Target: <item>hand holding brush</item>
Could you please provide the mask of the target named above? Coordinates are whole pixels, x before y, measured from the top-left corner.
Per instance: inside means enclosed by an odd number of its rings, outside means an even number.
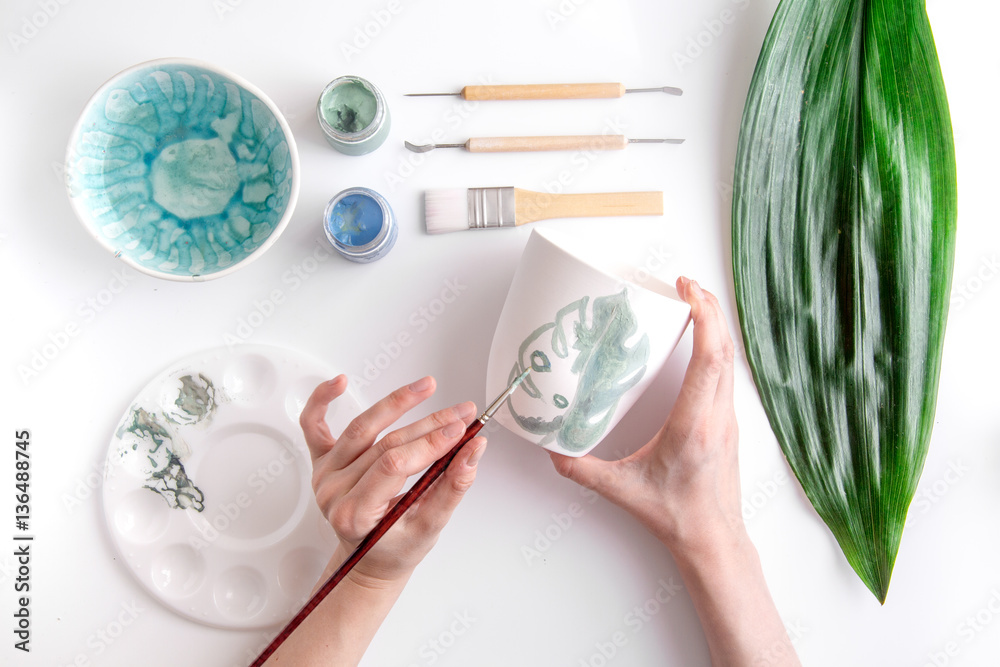
[[[333,438],[325,419],[328,404],[346,390],[347,380],[343,375],[316,388],[299,417],[313,461],[313,486],[318,504],[341,541],[312,598],[251,665],[267,665],[272,654],[284,664],[356,664],[413,570],[434,544],[439,533],[475,477],[475,468],[486,442],[475,435],[526,376],[526,371],[475,421],[466,426],[475,413],[475,405],[468,402],[437,412],[376,440],[377,436],[405,413],[433,394],[436,384],[430,376],[390,394],[352,421],[340,438]],[[407,478],[430,466],[409,491],[399,497]]]

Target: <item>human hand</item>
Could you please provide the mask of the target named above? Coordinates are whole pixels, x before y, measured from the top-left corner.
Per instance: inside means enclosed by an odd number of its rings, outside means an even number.
[[[408,477],[419,472],[444,455],[458,442],[476,413],[475,404],[467,402],[436,412],[409,425],[392,431],[377,441],[378,435],[411,409],[433,394],[436,384],[433,378],[427,377],[391,393],[353,420],[339,438],[333,438],[325,419],[328,405],[347,389],[347,378],[341,375],[315,388],[300,416],[300,421],[313,461],[312,484],[319,507],[337,534],[340,544],[331,564],[337,566],[347,558],[392,506]],[[475,478],[477,464],[487,444],[484,437],[475,437],[462,448],[445,472],[378,542],[349,575],[368,587],[404,582],[415,567],[431,549],[455,508]]]
[[[698,553],[741,538],[746,534],[740,508],[740,489],[738,463],[738,432],[733,403],[733,346],[722,311],[716,298],[686,278],[678,278],[677,285],[679,295],[690,304],[694,330],[692,357],[674,407],[659,432],[635,453],[618,461],[605,461],[589,455],[577,459],[550,452],[557,471],[562,475],[596,491],[637,518],[675,554]]]
[[[557,470],[565,476],[591,488],[634,515],[670,548],[703,626],[713,665],[800,665],[769,592],[756,551],[748,537],[741,513],[738,462],[738,435],[733,402],[733,346],[718,300],[693,282],[681,277],[677,282],[678,294],[690,304],[694,328],[692,357],[674,407],[659,432],[635,453],[617,461],[603,461],[590,455],[577,459],[550,453]]]

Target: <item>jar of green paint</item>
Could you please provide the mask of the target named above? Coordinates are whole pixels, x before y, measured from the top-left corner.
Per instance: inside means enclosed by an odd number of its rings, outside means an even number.
[[[329,143],[340,152],[350,155],[360,155],[368,153],[379,147],[387,138],[390,127],[390,114],[384,97],[377,87],[361,77],[346,75],[333,80],[322,91],[317,104],[317,118]]]

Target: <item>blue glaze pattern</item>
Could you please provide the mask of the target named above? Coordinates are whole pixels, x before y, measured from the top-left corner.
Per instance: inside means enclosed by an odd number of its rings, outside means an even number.
[[[381,230],[383,223],[383,213],[380,205],[370,197],[362,194],[352,194],[343,198],[334,206],[330,216],[329,227],[333,236],[344,245],[356,247],[366,246],[374,240]]]
[[[70,143],[67,165],[68,192],[78,214],[93,235],[116,255],[146,273],[181,280],[202,280],[224,274],[271,244],[288,222],[297,192],[294,140],[281,124],[271,104],[227,75],[191,61],[152,61],[123,72],[101,88],[87,106]]]

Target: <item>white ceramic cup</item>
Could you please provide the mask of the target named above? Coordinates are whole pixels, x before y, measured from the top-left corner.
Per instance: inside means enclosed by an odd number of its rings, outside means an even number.
[[[639,284],[628,281],[637,268],[613,262],[594,247],[582,247],[570,237],[536,229],[532,232],[514,276],[494,335],[487,371],[487,398],[499,395],[512,379],[530,366],[532,372],[494,417],[509,430],[547,449],[571,456],[583,456],[606,436],[653,381],[682,336],[690,319],[690,307],[678,297],[675,288],[651,276]]]

